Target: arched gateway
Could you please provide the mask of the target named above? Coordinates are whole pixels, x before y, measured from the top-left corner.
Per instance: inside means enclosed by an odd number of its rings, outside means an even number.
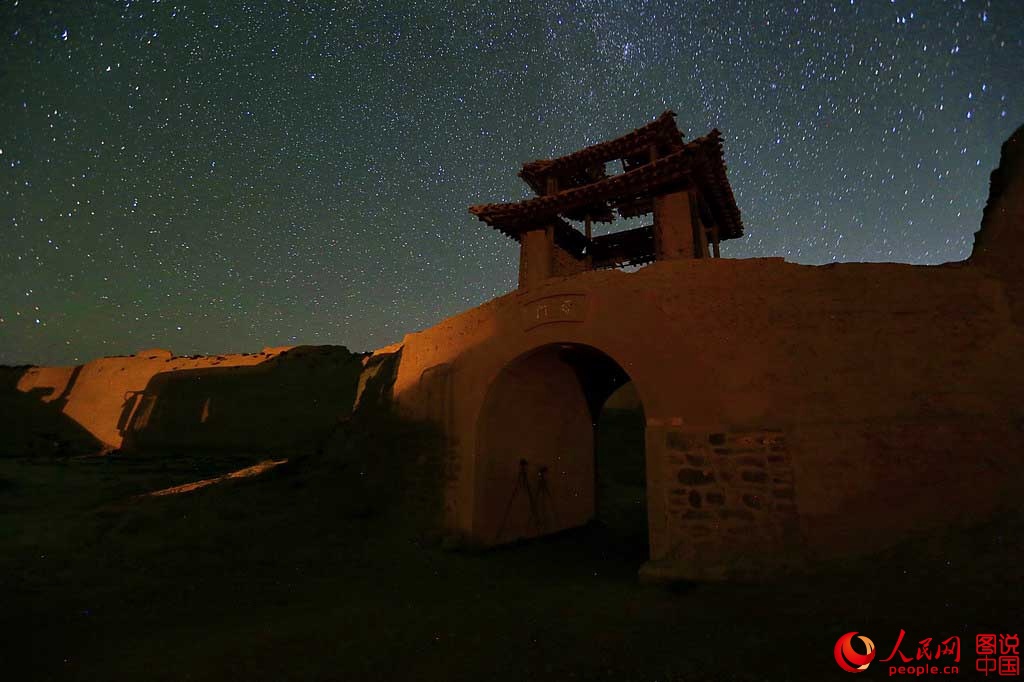
[[[584,525],[595,516],[597,501],[595,454],[595,431],[604,403],[613,392],[631,379],[622,367],[606,354],[588,345],[554,342],[520,355],[502,369],[487,391],[478,419],[476,456],[477,464],[473,534],[486,544],[498,544]]]

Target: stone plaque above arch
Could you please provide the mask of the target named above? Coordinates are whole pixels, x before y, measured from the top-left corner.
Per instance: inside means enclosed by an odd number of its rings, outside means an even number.
[[[577,293],[549,295],[525,302],[521,305],[521,317],[523,329],[528,330],[541,325],[560,322],[583,322],[586,317],[587,298],[585,294]]]

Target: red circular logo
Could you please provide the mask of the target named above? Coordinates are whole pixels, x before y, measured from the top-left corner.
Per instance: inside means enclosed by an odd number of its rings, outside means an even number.
[[[875,647],[872,641],[864,636],[857,636],[866,646],[866,653],[861,654],[853,649],[852,640],[858,633],[854,631],[841,636],[836,643],[834,650],[835,659],[837,663],[843,670],[853,673],[864,672],[875,656]]]

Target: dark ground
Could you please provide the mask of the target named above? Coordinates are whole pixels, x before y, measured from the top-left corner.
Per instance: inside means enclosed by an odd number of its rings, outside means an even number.
[[[960,635],[964,644],[961,679],[971,679],[975,633],[1023,631],[1020,544],[1024,522],[1018,513],[982,527],[923,537],[880,555],[832,566],[826,573],[763,584],[640,585],[635,575],[644,558],[642,545],[600,524],[532,543],[486,552],[443,550],[435,526],[440,463],[432,435],[388,420],[361,425],[357,419],[340,433],[326,453],[297,460],[260,476],[171,497],[133,499],[138,494],[239,469],[261,458],[240,455],[0,459],[0,655],[2,679],[163,680],[800,680],[851,679],[832,660],[837,637],[854,629],[872,637],[885,658],[902,627],[908,632],[902,651],[913,654],[917,639]],[[876,662],[859,680],[886,677],[886,666]]]

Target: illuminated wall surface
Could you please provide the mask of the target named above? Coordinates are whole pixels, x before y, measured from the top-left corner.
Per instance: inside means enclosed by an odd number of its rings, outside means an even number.
[[[76,368],[4,368],[4,413],[16,416],[4,439],[7,452],[70,453],[105,447],[151,450],[189,448],[301,451],[316,447],[355,403],[391,384],[391,398],[403,414],[436,422],[449,438],[450,467],[445,498],[447,530],[470,542],[489,546],[582,524],[595,513],[594,429],[603,404],[617,388],[631,381],[645,419],[646,487],[651,561],[643,569],[649,576],[720,577],[750,575],[878,548],[930,527],[984,518],[1024,493],[1024,270],[1024,145],[1019,131],[1005,147],[973,255],[968,261],[935,266],[871,263],[802,266],[771,258],[662,261],[630,273],[610,269],[543,281],[467,311],[366,358],[337,347],[304,347],[246,355],[180,359],[156,350],[128,358],[104,358]],[[546,506],[538,510],[524,499],[508,505],[522,473],[535,493],[543,482]]]

